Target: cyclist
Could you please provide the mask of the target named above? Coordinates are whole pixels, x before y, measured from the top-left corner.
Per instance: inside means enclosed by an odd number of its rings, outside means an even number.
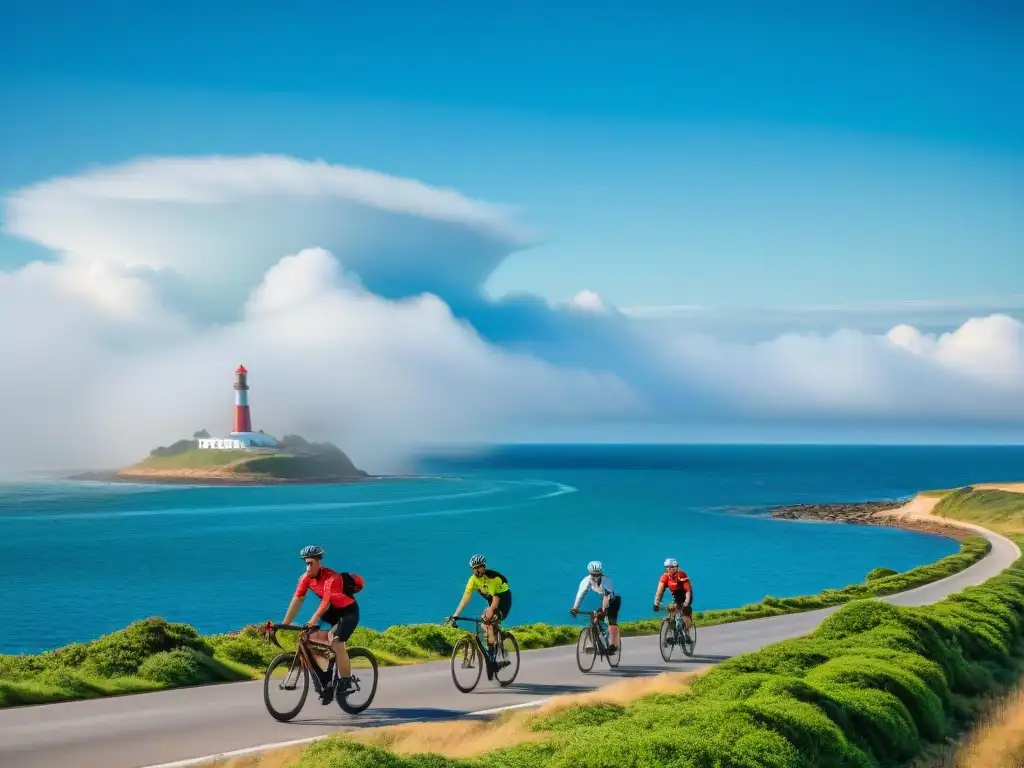
[[[462,599],[453,615],[448,618],[454,625],[454,620],[460,616],[475,591],[490,603],[481,616],[486,621],[490,621],[496,617],[501,620],[507,619],[512,603],[512,594],[507,579],[503,574],[487,568],[486,558],[480,554],[475,554],[469,561],[472,573],[467,583]],[[485,624],[486,634],[492,653],[498,644],[497,628],[492,624]]]
[[[578,614],[580,604],[589,590],[602,596],[602,606],[601,611],[606,615],[609,628],[609,638],[610,644],[608,650],[609,654],[615,654],[619,643],[619,632],[617,624],[618,615],[621,605],[621,596],[615,593],[614,587],[611,579],[603,574],[603,567],[601,561],[594,560],[588,564],[588,574],[580,583],[573,607],[570,612],[574,616]]]
[[[351,664],[345,645],[359,623],[359,607],[353,595],[363,587],[363,579],[355,574],[337,572],[322,565],[324,550],[320,545],[310,545],[303,548],[300,553],[306,564],[306,571],[299,579],[296,591],[289,605],[283,623],[289,624],[299,611],[309,589],[322,601],[308,622],[308,626],[319,628],[321,620],[333,626],[329,644],[337,658],[337,695],[343,695],[349,691],[351,684]],[[320,700],[326,705],[332,701],[336,691],[334,686],[326,683]]]
[[[673,597],[673,605],[669,606],[670,613],[677,608],[683,616],[684,632],[687,641],[691,640],[688,632],[693,628],[692,611],[693,590],[691,582],[687,574],[679,569],[678,562],[675,558],[667,558],[664,562],[665,573],[662,574],[659,580],[654,601],[654,611],[658,613],[664,592],[667,588]]]

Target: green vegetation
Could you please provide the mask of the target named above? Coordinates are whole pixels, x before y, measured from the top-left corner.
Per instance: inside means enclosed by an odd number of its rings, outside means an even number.
[[[899,572],[886,567],[880,567],[872,570],[868,573],[865,579],[866,583],[895,575]]]
[[[936,490],[930,490],[920,491],[918,495],[931,498],[941,498],[950,493],[956,489],[940,489]]]
[[[969,486],[947,493],[936,505],[933,511],[935,515],[983,525],[999,530],[1014,532],[1024,532],[1024,494],[1015,492],[991,489],[977,489]]]
[[[1019,560],[999,576],[928,607],[902,608],[874,600],[845,605],[806,637],[785,641],[726,661],[695,680],[687,693],[650,695],[627,706],[606,703],[572,706],[550,715],[531,717],[531,727],[545,738],[466,759],[455,759],[434,755],[401,755],[341,738],[322,740],[305,749],[292,768],[528,768],[615,767],[646,768],[818,768],[878,768],[903,765],[956,733],[974,717],[989,693],[1012,686],[1024,665],[1024,566]]]
[[[0,707],[146,691],[171,686],[252,678],[253,670],[247,666],[255,657],[245,653],[266,645],[251,638],[224,639],[200,637],[193,627],[182,624],[171,624],[158,617],[138,622],[89,643],[74,644],[38,655],[0,655]]]
[[[37,655],[0,656],[0,707],[155,690],[167,687],[258,678],[279,650],[263,640],[256,626],[247,627],[237,634],[202,636],[192,627],[151,617],[88,643],[74,645]],[[734,609],[695,612],[694,618],[699,627],[827,607],[857,599],[895,593],[951,575],[985,556],[990,546],[982,537],[969,537],[961,542],[961,551],[929,565],[817,595],[789,598],[767,598],[762,602]],[[434,661],[448,656],[464,630],[427,624],[393,626],[383,632],[361,627],[352,635],[351,644],[370,648],[383,666]],[[575,643],[581,625],[530,624],[512,628],[522,649],[544,648]],[[623,635],[632,636],[658,633],[660,617],[620,624]],[[295,633],[278,633],[282,642],[294,641]]]
[[[201,450],[197,448],[181,452],[161,455],[151,455],[134,467],[141,469],[165,469],[170,470],[181,469],[216,468],[238,461],[252,458],[252,453],[242,450]]]
[[[983,558],[992,546],[981,536],[970,536],[961,541],[961,551],[930,564],[923,565],[902,573],[893,572],[887,576],[878,575],[880,571],[891,572],[886,568],[875,569],[868,574],[864,583],[851,585],[840,589],[826,590],[815,595],[786,598],[767,597],[761,602],[737,608],[693,613],[697,626],[705,626],[826,608],[861,599],[888,595],[908,590],[953,575]],[[625,636],[658,633],[661,618],[621,623],[620,628]]]

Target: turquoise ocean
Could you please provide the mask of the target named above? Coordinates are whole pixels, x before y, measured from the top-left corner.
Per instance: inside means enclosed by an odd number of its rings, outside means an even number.
[[[858,582],[876,565],[905,570],[957,551],[956,543],[938,536],[884,528],[771,520],[764,510],[776,504],[906,498],[918,490],[1024,478],[1023,447],[518,445],[423,459],[419,471],[429,477],[329,486],[223,488],[118,484],[50,479],[0,484],[0,654],[33,652],[92,639],[149,615],[192,624],[205,634],[232,630],[249,623],[281,619],[303,568],[298,549],[309,542],[324,545],[329,568],[359,571],[367,581],[360,597],[362,624],[379,629],[401,623],[439,622],[455,608],[469,573],[468,558],[479,551],[510,580],[514,594],[511,623],[564,622],[588,560],[601,559],[623,596],[621,619],[648,618],[663,558],[674,555],[693,578],[697,609],[733,607],[772,596],[794,596]],[[299,617],[305,621],[314,607],[311,596]]]

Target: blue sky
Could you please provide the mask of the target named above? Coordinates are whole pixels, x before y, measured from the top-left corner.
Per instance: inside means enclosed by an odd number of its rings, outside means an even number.
[[[518,3],[512,9],[469,3],[286,4],[97,2],[87,5],[42,1],[3,6],[0,41],[0,193],[51,176],[144,155],[277,152],[397,173],[521,208],[523,220],[544,232],[542,245],[511,258],[488,284],[494,294],[523,288],[559,300],[590,287],[620,306],[683,304],[754,306],[977,299],[1024,291],[1024,45],[1024,6],[1014,2],[830,3],[814,9],[795,3],[638,4]],[[0,240],[0,267],[15,266],[40,252],[7,236]]]

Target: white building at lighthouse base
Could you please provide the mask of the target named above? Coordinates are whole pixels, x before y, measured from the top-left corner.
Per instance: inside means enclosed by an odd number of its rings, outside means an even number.
[[[279,445],[278,440],[272,436],[262,432],[231,432],[229,438],[198,438],[198,448],[204,450],[245,450],[253,448],[274,448]]]

